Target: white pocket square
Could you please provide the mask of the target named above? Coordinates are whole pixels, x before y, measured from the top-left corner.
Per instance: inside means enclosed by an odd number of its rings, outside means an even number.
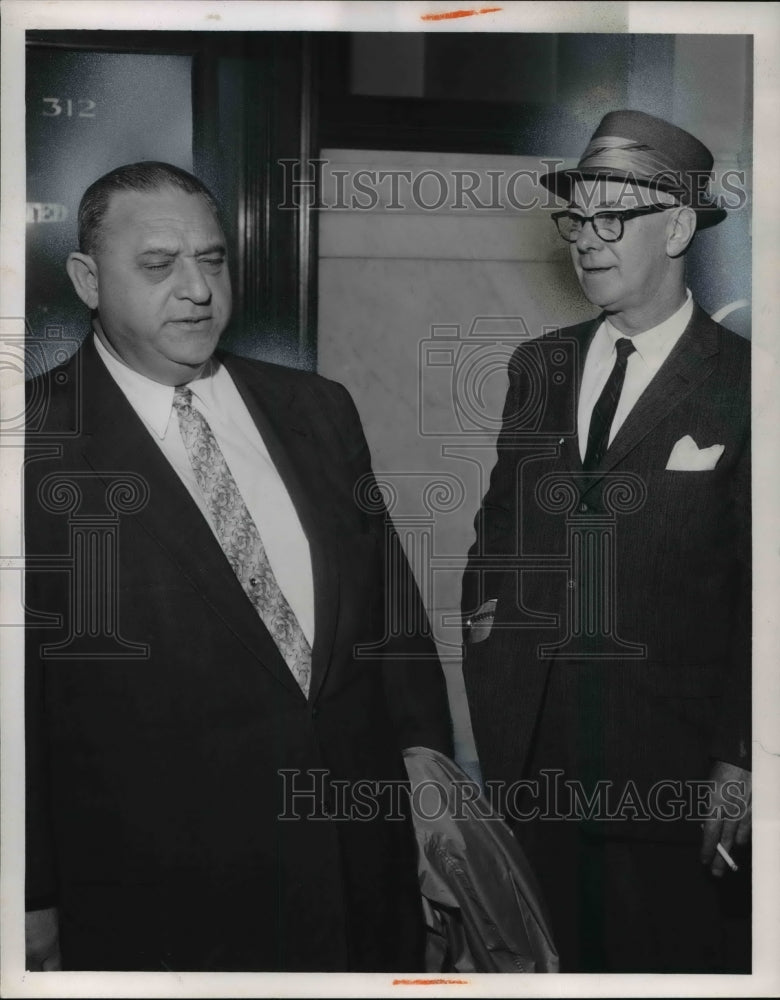
[[[724,444],[717,444],[700,449],[690,435],[687,435],[677,441],[672,450],[666,466],[666,470],[675,471],[708,471],[714,469],[723,453],[725,448]]]

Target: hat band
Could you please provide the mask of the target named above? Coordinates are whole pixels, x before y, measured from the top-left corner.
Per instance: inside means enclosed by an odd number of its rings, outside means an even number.
[[[626,138],[613,136],[599,136],[590,142],[579,162],[576,172],[587,170],[614,171],[631,176],[638,181],[647,181],[656,179],[668,189],[686,192],[687,186],[682,179],[685,173],[651,147]]]

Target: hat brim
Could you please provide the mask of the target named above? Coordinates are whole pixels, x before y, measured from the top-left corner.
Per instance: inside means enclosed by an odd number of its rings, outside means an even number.
[[[657,190],[672,193],[671,185],[667,186],[662,183],[655,183],[649,180],[644,180],[631,173],[614,169],[597,169],[591,171],[572,168],[546,173],[540,179],[543,186],[556,196],[570,202],[573,181],[578,179],[593,180],[600,178],[631,182]],[[713,200],[700,195],[701,205],[694,208],[697,218],[697,229],[709,228],[723,221],[727,216],[727,212]]]

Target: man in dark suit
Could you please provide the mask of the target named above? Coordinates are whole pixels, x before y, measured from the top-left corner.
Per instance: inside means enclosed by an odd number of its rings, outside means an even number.
[[[685,282],[685,254],[697,230],[720,222],[725,214],[706,193],[713,163],[711,153],[689,133],[649,115],[622,110],[605,116],[576,169],[548,173],[541,181],[569,205],[552,216],[569,247],[576,274],[588,299],[602,310],[596,319],[525,343],[513,355],[496,465],[476,523],[477,536],[464,579],[463,610],[468,620],[464,673],[481,770],[529,853],[550,906],[563,971],[745,972],[749,964],[748,871],[732,874],[722,853],[739,856],[749,832],[750,772],[750,344],[711,320],[692,299]]]
[[[212,197],[195,177],[167,164],[143,163],[115,169],[87,189],[79,211],[79,251],[68,258],[68,274],[93,317],[94,334],[68,363],[30,383],[26,471],[27,633],[28,967],[48,969],[66,969],[374,971],[422,968],[423,924],[402,749],[419,744],[452,753],[444,677],[428,630],[408,626],[426,621],[411,574],[372,485],[369,453],[356,410],[344,387],[316,376],[214,352],[232,310],[225,241]],[[389,609],[404,609],[395,629],[388,629]],[[388,561],[396,568],[392,589],[385,580]]]

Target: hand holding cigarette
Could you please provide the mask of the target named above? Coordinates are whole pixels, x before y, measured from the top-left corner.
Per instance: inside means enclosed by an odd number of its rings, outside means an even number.
[[[734,845],[743,846],[749,842],[751,827],[751,772],[732,764],[718,761],[714,766],[710,777],[713,785],[709,806],[709,814],[703,825],[703,835],[701,853],[701,863],[708,865],[713,876],[720,878],[728,871],[737,872],[739,868],[730,853]]]
[[[730,855],[719,841],[716,846],[716,849],[718,853],[725,861],[732,872],[736,872],[739,870],[739,866],[734,861]]]

